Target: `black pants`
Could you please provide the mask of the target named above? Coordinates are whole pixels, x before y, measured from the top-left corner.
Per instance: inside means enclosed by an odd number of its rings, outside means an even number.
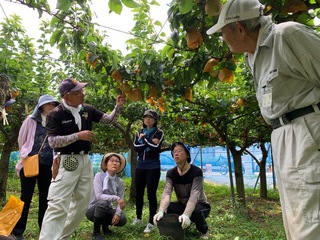
[[[138,219],[142,219],[142,213],[144,202],[144,194],[146,186],[147,188],[147,196],[149,203],[149,218],[148,222],[152,224],[153,224],[153,217],[156,213],[157,209],[157,190],[159,183],[161,173],[160,169],[136,169],[136,178],[135,182],[136,190],[136,215]]]
[[[111,225],[112,219],[116,212],[116,209],[112,208],[110,208],[106,200],[99,200],[96,204],[87,210],[86,215],[86,216],[89,220],[93,222],[96,219],[94,218],[103,219],[103,222],[107,224],[107,225]],[[127,221],[126,216],[122,210],[119,222],[114,226],[123,226],[125,225]]]
[[[204,234],[208,232],[208,226],[206,222],[205,218],[207,218],[210,212],[211,208],[209,204],[205,203],[197,203],[193,212],[190,218],[191,221],[196,224],[196,229],[200,232]],[[167,212],[168,213],[175,213],[181,215],[184,211],[186,207],[187,206],[179,202],[171,202],[168,207]]]
[[[52,177],[51,166],[48,166],[40,164],[39,167],[39,175],[34,177],[24,177],[23,167],[20,172],[21,194],[20,198],[24,203],[24,205],[21,217],[14,228],[12,232],[15,236],[22,236],[26,228],[28,215],[30,206],[35,188],[36,182],[38,186],[39,196],[39,200],[38,221],[39,229],[41,229],[42,222],[45,212],[47,208],[47,202],[48,204],[47,198],[48,192]]]

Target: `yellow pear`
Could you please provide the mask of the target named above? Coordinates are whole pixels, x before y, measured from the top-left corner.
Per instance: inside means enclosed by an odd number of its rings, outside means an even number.
[[[216,58],[212,58],[210,59],[209,59],[202,71],[205,72],[209,72],[209,74],[213,77],[215,77],[215,74],[213,70],[213,67],[217,65],[220,61],[220,59]]]
[[[215,16],[219,15],[220,12],[222,7],[222,3],[221,0],[207,0],[206,4],[205,5],[205,11],[207,14],[207,15],[211,16]]]
[[[187,30],[186,35],[187,44],[190,49],[195,49],[199,47],[203,41],[202,35],[196,27],[192,27]]]

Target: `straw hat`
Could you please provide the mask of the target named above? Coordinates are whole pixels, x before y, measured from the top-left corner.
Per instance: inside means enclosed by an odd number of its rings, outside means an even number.
[[[107,169],[105,164],[103,164],[106,160],[107,159],[111,156],[113,155],[117,156],[120,160],[120,167],[118,172],[117,173],[117,174],[123,171],[126,165],[126,160],[121,154],[115,153],[109,153],[105,154],[102,158],[101,163],[101,169],[105,172]]]

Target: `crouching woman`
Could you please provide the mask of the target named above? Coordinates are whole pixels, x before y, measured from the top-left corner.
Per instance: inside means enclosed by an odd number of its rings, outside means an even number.
[[[115,226],[124,226],[127,221],[126,217],[123,211],[125,207],[124,194],[125,190],[123,180],[116,175],[123,171],[126,165],[126,160],[122,155],[115,153],[108,153],[103,156],[101,163],[101,168],[103,172],[99,172],[95,175],[94,180],[93,189],[90,202],[89,207],[86,213],[87,218],[94,223],[93,235],[92,239],[99,240],[105,239],[101,233],[101,226],[104,235],[111,234],[110,225]]]
[[[164,215],[164,213],[174,213],[180,215],[178,219],[181,224],[182,229],[186,229],[194,221],[197,230],[200,232],[202,239],[208,239],[209,237],[208,226],[205,219],[208,217],[211,208],[204,191],[203,186],[203,174],[200,168],[190,163],[191,161],[190,150],[189,146],[181,142],[174,142],[171,147],[171,153],[177,166],[169,170],[166,175],[165,187],[162,196],[158,213],[154,217],[154,223],[156,226],[158,222]],[[173,202],[170,201],[173,191],[175,192],[177,201]]]

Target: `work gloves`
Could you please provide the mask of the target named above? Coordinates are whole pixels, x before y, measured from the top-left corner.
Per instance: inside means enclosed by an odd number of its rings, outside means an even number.
[[[178,219],[181,224],[182,229],[186,229],[191,223],[189,216],[185,215],[187,214],[184,214],[180,215]]]
[[[184,214],[183,214],[179,216],[178,219],[181,224],[182,229],[185,229],[190,226],[191,222],[191,221],[188,215]],[[164,214],[165,213],[161,210],[156,214],[154,215],[153,220],[154,225],[157,226],[158,221],[163,218]]]
[[[154,225],[157,226],[157,222],[161,219],[163,218],[164,214],[165,213],[161,210],[156,214],[154,215],[153,220]]]

